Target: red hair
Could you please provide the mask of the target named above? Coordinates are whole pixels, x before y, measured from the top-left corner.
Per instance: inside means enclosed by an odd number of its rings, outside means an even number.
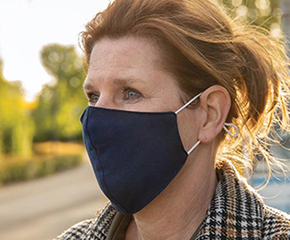
[[[258,150],[269,161],[276,161],[268,153],[268,148],[266,144],[261,144],[261,140],[268,134],[271,124],[277,122],[284,126],[288,121],[285,97],[289,93],[287,81],[289,81],[287,59],[282,41],[270,36],[267,30],[262,28],[239,24],[230,19],[221,7],[208,0],[115,0],[107,9],[99,13],[86,25],[86,29],[82,34],[82,42],[87,62],[89,64],[91,53],[95,43],[104,38],[116,39],[128,36],[140,37],[150,39],[158,45],[163,59],[163,67],[175,76],[181,89],[187,94],[189,98],[213,85],[220,85],[227,89],[231,97],[232,105],[227,120],[237,125],[240,131],[240,136],[236,139],[229,138],[224,135],[221,136],[222,143],[219,152],[219,160],[223,157],[230,158],[239,170],[241,166],[251,166],[253,157]],[[251,158],[247,162],[241,152],[241,144]],[[284,116],[283,120],[277,117],[278,113]]]

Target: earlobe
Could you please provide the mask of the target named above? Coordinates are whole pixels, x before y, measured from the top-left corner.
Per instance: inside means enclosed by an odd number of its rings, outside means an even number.
[[[205,90],[200,97],[200,106],[204,111],[206,116],[204,120],[203,124],[200,129],[198,139],[203,143],[208,143],[214,140],[219,134],[222,130],[230,109],[231,103],[231,99],[229,94],[227,90],[223,87],[219,85],[214,85]]]

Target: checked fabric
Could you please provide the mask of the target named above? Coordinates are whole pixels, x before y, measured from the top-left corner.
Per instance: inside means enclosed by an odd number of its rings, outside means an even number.
[[[241,240],[245,239],[256,240],[260,239],[265,240],[290,240],[290,216],[280,211],[265,205],[261,197],[247,183],[238,173],[232,164],[228,161],[224,161],[220,166],[220,170],[222,174],[222,178],[218,184],[214,195],[205,217],[202,223],[198,234],[195,240],[206,240],[210,239],[225,240]],[[82,222],[75,225],[59,236],[54,240],[105,240],[116,212],[109,203],[99,214],[96,219],[88,220]]]

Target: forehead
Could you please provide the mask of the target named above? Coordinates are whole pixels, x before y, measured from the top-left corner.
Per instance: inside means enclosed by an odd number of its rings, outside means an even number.
[[[94,47],[91,55],[88,72],[88,78],[110,78],[117,79],[126,77],[133,78],[143,78],[150,77],[160,71],[162,65],[158,47],[148,40],[147,39],[131,37],[125,37],[127,38],[111,39],[105,38],[97,42]]]
[[[148,40],[144,38],[125,37],[118,39],[111,39],[105,38],[97,42],[94,47],[90,59],[89,68],[99,67],[100,68],[104,67],[117,66],[122,66],[126,67],[135,66],[135,67],[141,64],[145,67],[152,66],[150,67],[155,67],[158,62],[160,63],[160,58],[159,49],[157,45]]]
[[[156,92],[160,92],[164,91],[178,94],[181,92],[175,77],[164,68],[160,52],[158,46],[152,42],[144,38],[126,37],[127,38],[113,39],[103,39],[95,44],[91,56],[87,77],[84,85],[84,89],[90,90],[86,87],[89,86],[92,90],[96,89],[100,91],[119,85],[128,85],[133,84],[133,87],[141,86],[152,89]]]

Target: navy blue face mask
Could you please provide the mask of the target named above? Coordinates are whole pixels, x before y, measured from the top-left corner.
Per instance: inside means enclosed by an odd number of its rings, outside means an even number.
[[[101,189],[111,202],[114,208],[118,211],[125,214],[133,214],[141,210],[153,200],[158,194],[162,192],[178,173],[184,164],[188,156],[198,145],[200,140],[187,152],[184,148],[178,130],[176,115],[201,95],[199,94],[192,99],[176,112],[135,112],[101,108],[89,106],[85,110],[81,118],[83,129],[83,139],[97,179]]]

